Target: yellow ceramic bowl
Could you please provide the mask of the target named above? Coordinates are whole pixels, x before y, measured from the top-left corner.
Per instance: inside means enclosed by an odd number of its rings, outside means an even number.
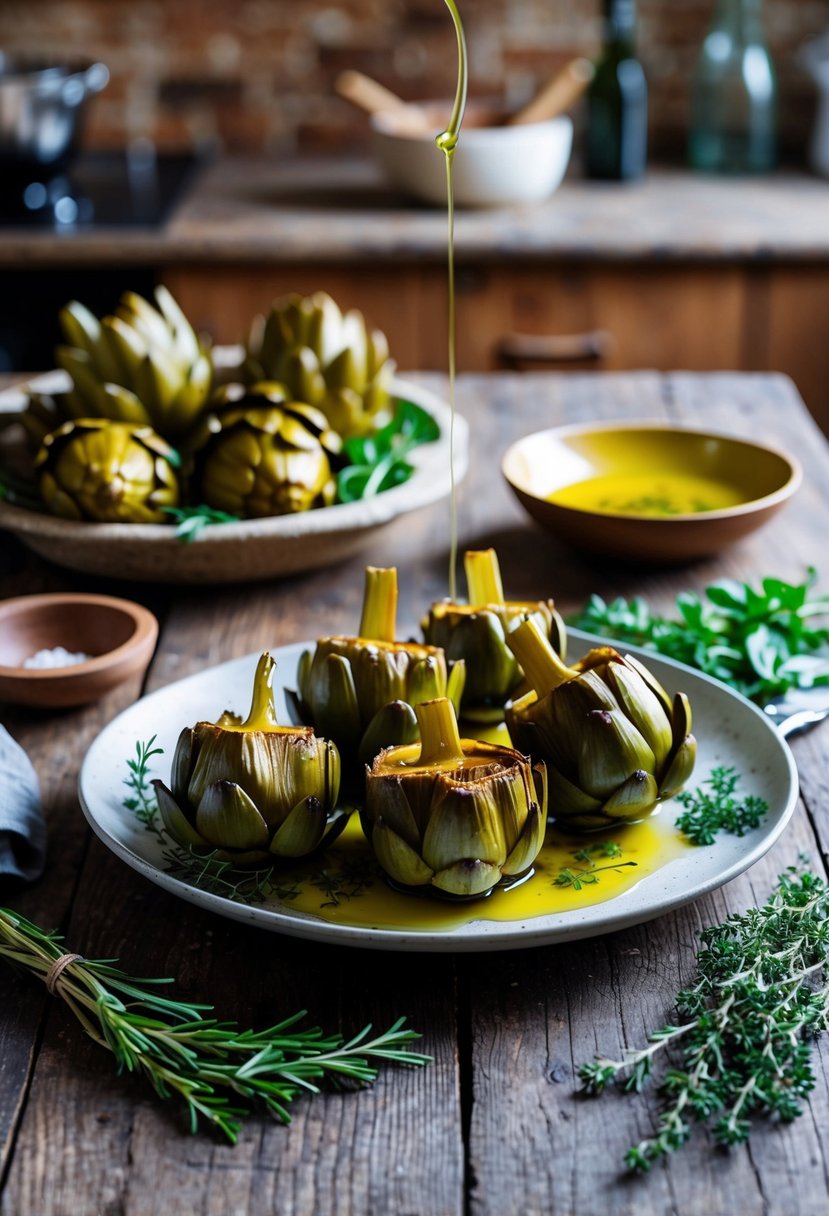
[[[622,423],[586,423],[551,429],[526,436],[508,450],[502,461],[502,473],[527,512],[560,540],[574,548],[625,559],[666,564],[709,555],[760,527],[787,502],[801,484],[802,472],[798,463],[780,450],[730,436],[650,421]]]

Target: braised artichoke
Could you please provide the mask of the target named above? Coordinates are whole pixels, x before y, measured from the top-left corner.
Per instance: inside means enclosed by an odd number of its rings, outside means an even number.
[[[309,727],[283,727],[278,724],[271,685],[276,661],[266,652],[261,656],[256,671],[250,712],[244,721],[227,711],[216,723],[202,722],[181,732],[173,758],[171,789],[159,780],[153,780],[160,814],[168,833],[183,846],[220,851],[218,855],[239,865],[269,859],[303,857],[332,842],[346,824],[348,813],[336,810],[339,787],[339,755],[334,744],[316,736]]]
[[[364,829],[380,864],[393,884],[406,889],[425,890],[448,898],[465,899],[487,895],[495,886],[510,884],[528,874],[544,840],[547,809],[546,769],[544,763],[534,763],[510,748],[460,739],[452,704],[445,698],[418,704],[416,711],[422,742],[382,750],[367,771],[365,809],[361,816]]]
[[[386,337],[378,330],[368,331],[363,314],[355,309],[344,314],[327,293],[318,292],[309,297],[291,295],[275,301],[267,316],[256,318],[250,334],[242,372],[248,384],[270,379],[284,384],[290,397],[321,409],[326,415],[332,428],[345,437],[369,432],[375,427],[378,414],[388,410],[391,404],[390,387],[395,365],[390,359]]]
[[[513,744],[522,751],[547,762],[552,818],[578,830],[593,830],[640,820],[649,815],[659,802],[679,792],[693,771],[697,746],[691,731],[691,710],[687,695],[678,692],[672,700],[645,665],[606,646],[595,648],[571,668],[564,665],[533,621],[526,621],[508,635],[508,643],[515,652],[534,690],[506,709],[506,721]]]
[[[189,430],[209,402],[214,374],[209,354],[166,287],[155,288],[156,308],[134,292],[125,292],[114,315],[99,320],[83,305],[73,300],[60,311],[59,318],[66,344],[56,348],[57,361],[73,379],[70,392],[54,399],[65,418],[106,418],[110,420],[150,426],[166,439],[176,442]],[[34,415],[27,427],[34,434],[43,423],[42,411],[35,407]]]
[[[149,427],[110,422],[100,419],[83,419],[66,423],[45,437],[34,463],[42,499],[49,512],[69,519],[102,522],[168,522],[162,508],[176,506],[180,498],[176,471],[178,454]]]
[[[333,503],[337,490],[331,466],[341,447],[339,436],[329,429],[324,413],[308,405],[289,400],[282,385],[265,381],[246,389],[237,383],[219,390],[211,413],[199,424],[190,446],[192,459],[191,498],[211,507],[248,518],[290,514]]]
[[[337,741],[352,787],[362,773],[362,766],[370,762],[381,749],[392,744],[413,742],[419,737],[414,707],[421,701],[447,696],[457,705],[461,697],[465,670],[461,662],[448,667],[443,651],[433,646],[396,641],[397,570],[367,567],[359,636],[334,636],[320,639],[313,654],[307,650],[301,657],[298,670],[298,706],[302,720],[312,723],[319,732]]]
[[[516,659],[506,642],[506,634],[526,616],[531,616],[559,654],[564,656],[566,648],[566,630],[552,600],[529,602],[505,601],[497,557],[493,549],[465,552],[464,559],[468,590],[468,605],[446,600],[435,603],[421,623],[426,642],[443,648],[449,661],[466,660],[466,679],[460,710],[462,719],[483,723],[498,722],[504,718],[504,705],[519,689],[522,683],[522,672]]]

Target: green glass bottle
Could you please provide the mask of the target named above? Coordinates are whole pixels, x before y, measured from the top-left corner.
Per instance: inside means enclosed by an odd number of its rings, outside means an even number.
[[[761,0],[717,0],[713,22],[701,49],[694,78],[692,101],[692,122],[689,143],[689,159],[692,166],[703,171],[719,173],[758,173],[770,171],[776,163],[776,112],[777,90],[774,66],[763,36],[760,12]]]
[[[635,0],[603,0],[604,20],[603,46],[588,93],[586,167],[588,177],[609,180],[631,180],[641,177],[645,172],[647,152],[647,85],[644,72],[635,50],[636,17]]]

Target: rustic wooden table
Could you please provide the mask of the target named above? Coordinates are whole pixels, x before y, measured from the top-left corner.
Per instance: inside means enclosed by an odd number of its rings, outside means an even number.
[[[259,1026],[306,1007],[315,1023],[353,1033],[368,1021],[381,1028],[406,1013],[435,1062],[423,1070],[387,1068],[372,1090],[298,1100],[290,1127],[252,1118],[234,1149],[207,1133],[189,1136],[173,1103],[160,1104],[137,1079],[115,1077],[110,1059],[35,982],[0,970],[0,1173],[3,1216],[262,1214],[285,1216],[483,1216],[654,1213],[816,1216],[829,1210],[829,1048],[815,1045],[818,1084],[804,1115],[791,1126],[761,1126],[747,1146],[721,1154],[701,1136],[646,1178],[627,1178],[621,1165],[624,1150],[654,1127],[658,1107],[655,1095],[584,1100],[575,1095],[574,1070],[597,1051],[614,1054],[672,1016],[672,996],[691,973],[699,929],[766,897],[778,873],[804,850],[822,873],[829,844],[829,725],[794,739],[803,796],[791,826],[764,862],[714,894],[648,925],[574,944],[487,955],[382,954],[291,940],[221,919],[179,901],[130,871],[91,836],[79,809],[76,788],[79,761],[98,730],[142,692],[253,650],[354,627],[361,597],[362,567],[356,563],[280,583],[209,589],[108,585],[151,605],[161,620],[160,644],[143,689],[135,682],[94,707],[54,714],[6,709],[5,722],[30,753],[41,779],[50,833],[50,862],[43,880],[25,892],[0,896],[29,918],[64,931],[71,948],[88,956],[115,957],[134,975],[174,975],[180,993],[216,1004],[221,1015]],[[462,545],[497,545],[509,591],[515,598],[554,594],[565,612],[580,606],[589,592],[644,594],[658,608],[670,610],[676,592],[727,575],[754,580],[766,572],[799,580],[810,563],[825,565],[829,450],[788,380],[772,375],[611,375],[462,377],[457,398],[473,429],[473,467],[459,494]],[[785,445],[802,459],[807,478],[795,502],[765,530],[715,559],[673,571],[642,571],[574,557],[529,524],[499,477],[496,459],[513,438],[546,425],[593,417],[652,417],[696,422]],[[374,564],[397,564],[401,577],[402,628],[414,632],[423,606],[446,591],[448,510],[444,503],[393,526],[367,555]],[[3,595],[90,586],[90,580],[46,565],[5,536],[0,544]]]

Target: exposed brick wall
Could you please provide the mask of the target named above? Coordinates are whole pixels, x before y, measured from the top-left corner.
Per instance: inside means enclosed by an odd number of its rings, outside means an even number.
[[[355,150],[367,143],[365,118],[333,94],[332,81],[344,67],[361,68],[409,99],[453,93],[456,49],[451,21],[441,0],[0,0],[0,48],[52,57],[91,56],[106,61],[113,77],[106,91],[89,104],[86,143],[95,147],[120,146],[129,136],[150,136],[165,150],[214,144],[232,151]],[[595,54],[600,39],[599,0],[461,0],[471,55],[471,91],[521,103],[572,54]],[[651,145],[655,156],[678,158],[684,154],[692,66],[712,13],[713,0],[639,0],[639,45],[651,88]],[[765,0],[764,25],[779,73],[782,143],[788,158],[801,161],[814,110],[815,90],[794,57],[799,45],[829,28],[829,0]]]

